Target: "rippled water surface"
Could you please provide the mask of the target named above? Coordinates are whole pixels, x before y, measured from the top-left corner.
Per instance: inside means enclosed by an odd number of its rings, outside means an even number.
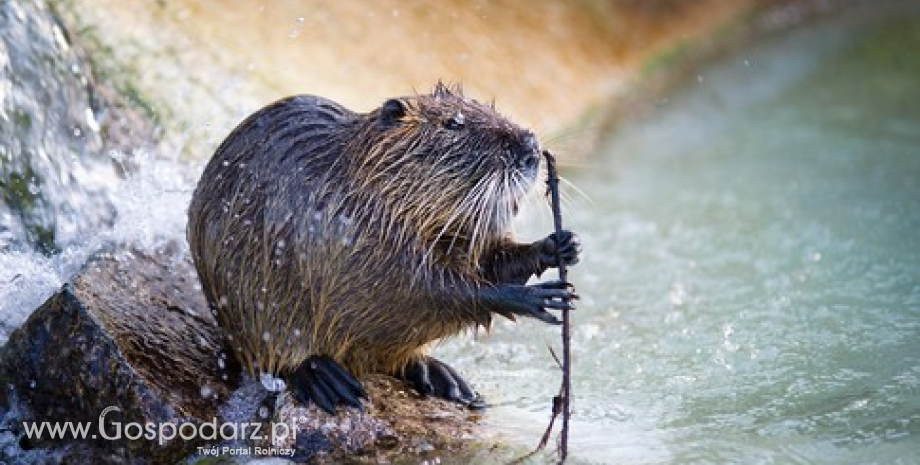
[[[572,277],[583,297],[574,320],[574,414],[570,449],[577,462],[628,463],[920,463],[920,52],[920,5],[903,3],[898,7],[869,6],[740,51],[690,78],[693,84],[660,103],[654,113],[616,132],[599,157],[569,176],[592,201],[576,200],[564,210],[571,227],[582,235],[587,253]],[[485,419],[505,442],[525,450],[537,442],[548,420],[548,406],[560,380],[545,346],[558,344],[558,329],[530,321],[499,325],[490,336],[449,342],[437,350],[466,374],[494,405]],[[547,213],[524,227],[533,238],[550,225]]]

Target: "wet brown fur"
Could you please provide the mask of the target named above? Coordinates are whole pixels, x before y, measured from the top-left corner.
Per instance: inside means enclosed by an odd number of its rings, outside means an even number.
[[[192,253],[206,294],[240,361],[252,372],[286,373],[312,355],[329,355],[357,376],[371,372],[398,373],[433,341],[491,321],[491,313],[475,303],[474,290],[498,280],[486,265],[497,252],[523,247],[511,242],[510,223],[520,199],[534,182],[536,171],[515,164],[514,151],[537,150],[533,135],[503,118],[491,107],[463,97],[459,90],[438,85],[433,93],[392,100],[368,114],[356,114],[331,101],[314,96],[296,96],[276,102],[246,119],[227,137],[205,169],[190,206],[188,232]]]

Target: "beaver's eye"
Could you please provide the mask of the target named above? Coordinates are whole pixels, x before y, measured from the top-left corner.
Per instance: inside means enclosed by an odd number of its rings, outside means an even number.
[[[444,121],[444,127],[449,130],[458,130],[462,128],[464,124],[464,118],[462,113],[458,112],[457,114],[450,118]]]
[[[395,124],[406,115],[407,111],[405,103],[398,99],[390,99],[385,102],[381,109],[381,121],[387,124]]]

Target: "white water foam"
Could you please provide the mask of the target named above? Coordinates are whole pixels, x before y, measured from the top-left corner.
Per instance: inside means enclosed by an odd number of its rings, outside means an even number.
[[[0,252],[0,343],[5,342],[11,332],[25,321],[29,315],[76,273],[91,255],[106,246],[133,247],[145,250],[153,250],[171,242],[179,244],[181,249],[185,249],[185,230],[188,203],[199,171],[188,163],[147,153],[132,154],[132,172],[125,178],[110,178],[106,183],[109,187],[108,196],[117,214],[113,227],[101,227],[95,235],[76,238],[59,253],[49,256],[33,250],[8,250]]]

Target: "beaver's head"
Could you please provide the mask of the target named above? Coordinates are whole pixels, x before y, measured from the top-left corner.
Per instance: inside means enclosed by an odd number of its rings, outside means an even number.
[[[391,99],[367,115],[365,146],[359,177],[374,176],[388,199],[399,204],[396,208],[418,214],[417,223],[434,245],[448,240],[450,248],[460,243],[473,259],[491,242],[508,234],[513,217],[523,196],[530,190],[538,176],[540,161],[540,147],[533,133],[516,125],[496,112],[493,106],[465,98],[459,90],[439,84],[431,94]]]

